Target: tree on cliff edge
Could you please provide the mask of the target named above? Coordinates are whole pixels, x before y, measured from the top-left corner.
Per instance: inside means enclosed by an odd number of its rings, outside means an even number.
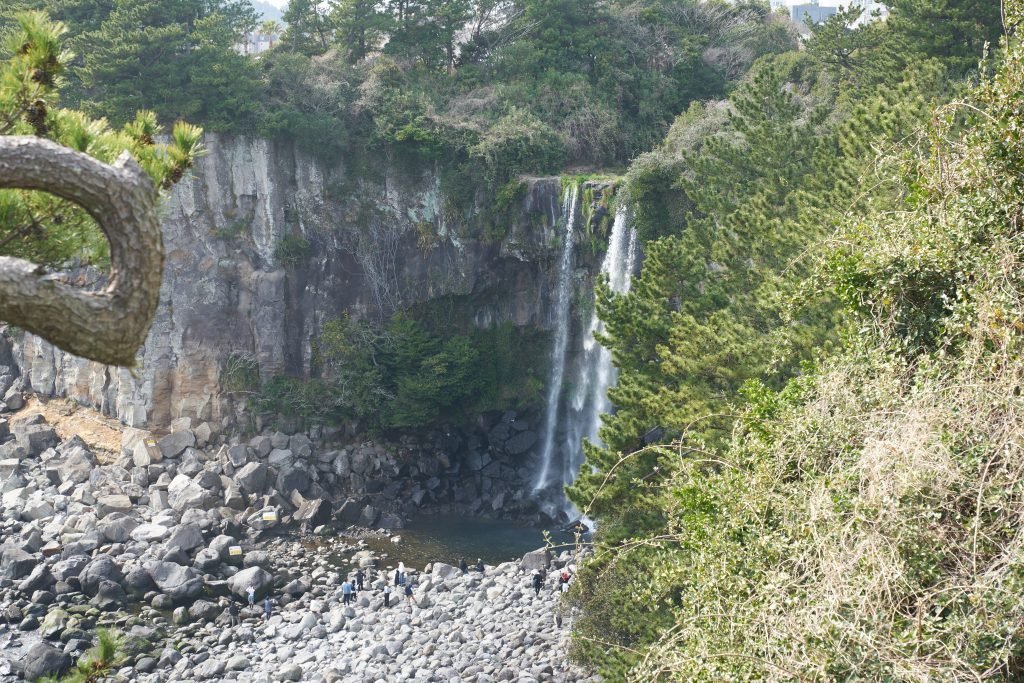
[[[60,38],[65,29],[38,12],[19,15],[18,28],[8,39],[0,66],[0,319],[38,335],[69,352],[104,363],[131,366],[147,334],[157,307],[163,262],[163,246],[156,208],[160,191],[176,183],[201,152],[199,128],[180,122],[174,126],[169,144],[156,144],[153,139],[161,132],[152,113],[142,112],[121,130],[112,130],[105,120],[91,120],[82,113],[55,107],[64,66],[70,55],[61,50]],[[94,291],[76,287],[64,277],[48,271],[45,265],[110,264],[105,287]]]

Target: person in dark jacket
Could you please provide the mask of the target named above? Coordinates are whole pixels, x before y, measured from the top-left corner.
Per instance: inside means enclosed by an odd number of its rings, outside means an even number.
[[[234,600],[230,600],[228,608],[229,620],[229,626],[238,626],[241,622],[239,614],[240,614],[238,605]]]
[[[532,584],[535,591],[535,595],[538,596],[541,588],[543,584],[543,578],[539,570],[535,569],[533,573],[532,580]]]
[[[460,558],[459,563],[459,568],[464,575],[468,573],[468,565],[465,558]]]
[[[271,617],[273,609],[273,603],[271,598],[268,594],[264,601],[264,613],[265,621],[269,621]]]
[[[360,568],[356,574],[356,590],[361,592],[364,588],[365,572]]]
[[[483,573],[484,571],[484,563],[483,563],[481,558],[478,558],[478,560],[476,566],[476,571]]]

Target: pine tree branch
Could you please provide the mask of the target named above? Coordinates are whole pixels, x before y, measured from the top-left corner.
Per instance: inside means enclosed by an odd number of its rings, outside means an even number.
[[[155,206],[157,194],[149,177],[126,151],[110,166],[89,156],[43,139],[29,136],[1,136],[0,141],[0,188],[19,188],[49,192],[83,207],[97,222],[109,242],[111,264],[109,285],[101,292],[90,292],[62,283],[38,265],[22,259],[0,256],[0,318],[42,337],[68,352],[106,364],[134,366],[137,349],[144,343],[158,304],[164,252]]]

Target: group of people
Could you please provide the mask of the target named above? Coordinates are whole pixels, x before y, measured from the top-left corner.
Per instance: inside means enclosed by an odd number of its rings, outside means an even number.
[[[558,592],[563,593],[568,591],[572,577],[568,569],[563,569],[559,575],[558,582]],[[538,569],[534,569],[532,576],[532,585],[535,591],[535,595],[539,596],[540,591],[544,584],[544,574]]]

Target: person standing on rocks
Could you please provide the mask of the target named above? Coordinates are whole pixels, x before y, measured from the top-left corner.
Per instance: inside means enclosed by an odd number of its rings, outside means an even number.
[[[353,587],[347,577],[341,586],[343,597],[343,605],[348,605],[351,603]]]
[[[484,563],[483,563],[481,558],[478,558],[476,565],[476,571],[480,572],[481,574],[484,573]]]
[[[458,566],[462,573],[464,575],[468,573],[468,565],[464,557],[460,558]]]
[[[269,621],[271,617],[273,609],[273,605],[271,597],[268,595],[264,601],[264,613],[265,621]]]
[[[239,614],[239,608],[235,600],[231,599],[228,608],[229,620],[230,627],[239,626],[241,622]]]
[[[402,572],[398,569],[395,570],[394,578],[394,582],[395,586],[396,586],[400,585],[401,573]]]
[[[407,599],[410,605],[411,606],[415,601],[413,590],[412,583],[405,585],[404,592]]]
[[[390,595],[392,591],[391,586],[385,583],[383,590],[384,606],[387,609],[390,605]]]
[[[543,584],[543,578],[539,570],[535,569],[533,572],[532,580],[532,584],[535,591],[535,596],[539,597],[539,593],[541,588]]]
[[[248,603],[250,608],[254,607],[255,601],[255,594],[256,590],[254,585],[250,584],[246,589],[248,599]]]
[[[361,592],[364,588],[365,572],[360,568],[356,574],[356,590]]]

